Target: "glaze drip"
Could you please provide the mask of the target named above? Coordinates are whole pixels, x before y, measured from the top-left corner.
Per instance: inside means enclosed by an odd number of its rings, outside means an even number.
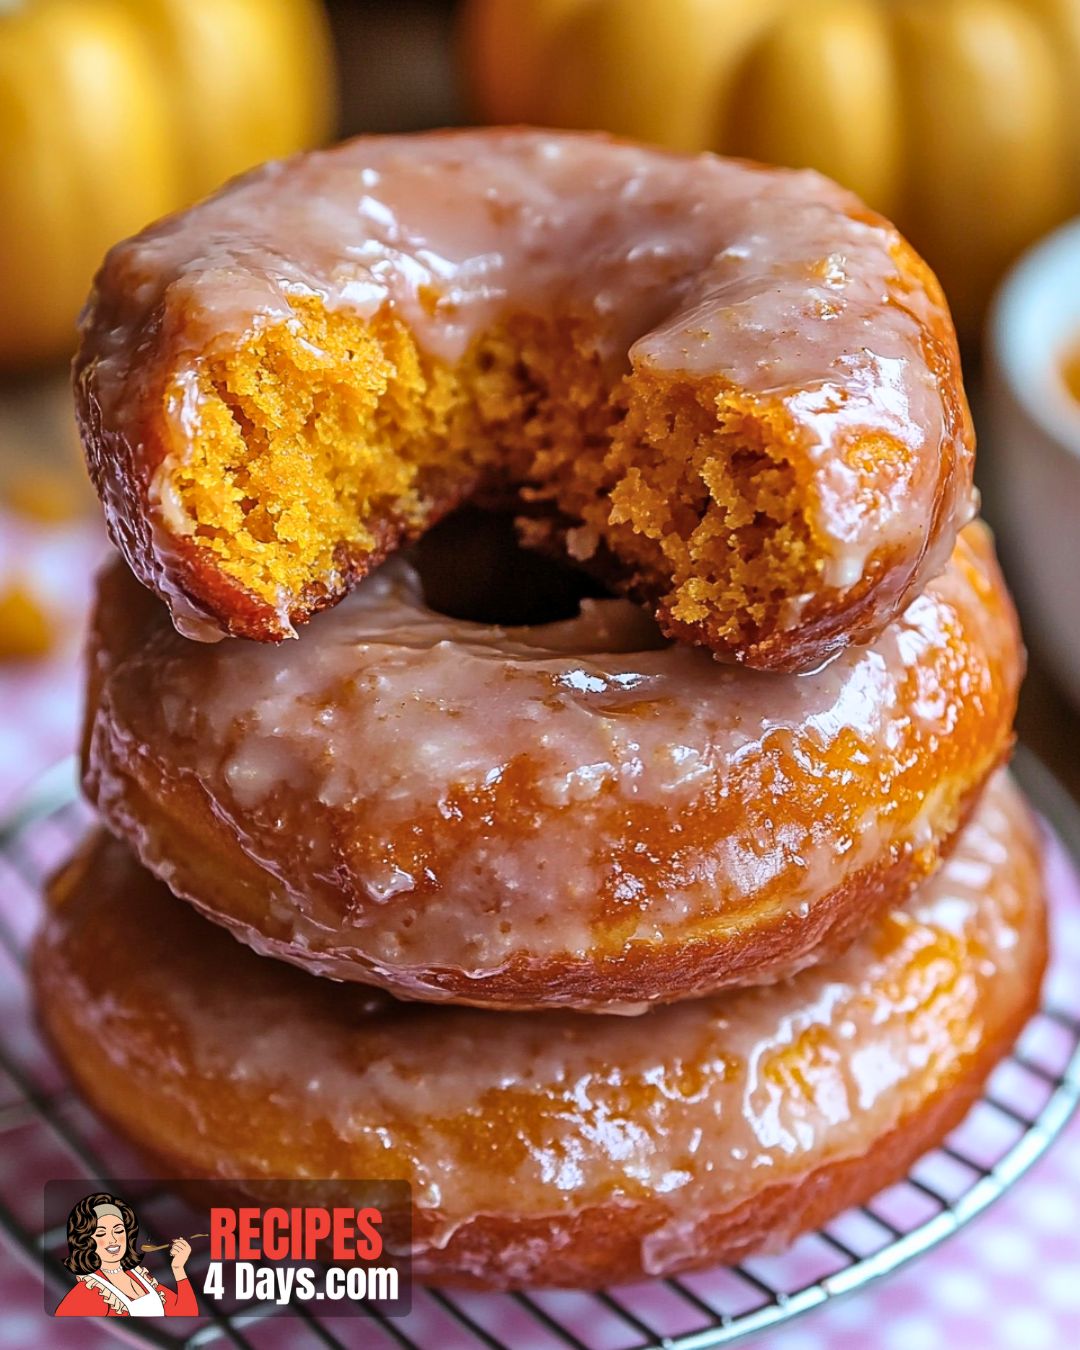
[[[1017,675],[1014,628],[981,532],[968,531],[950,568],[870,647],[850,649],[812,674],[782,676],[717,665],[702,651],[663,641],[649,617],[624,599],[586,599],[577,618],[518,630],[448,618],[425,605],[418,575],[407,557],[391,559],[293,643],[197,646],[175,636],[159,610],[136,645],[107,672],[95,717],[88,781],[99,807],[173,887],[220,917],[223,909],[142,809],[128,805],[129,776],[159,762],[168,778],[201,785],[219,823],[258,872],[265,922],[234,920],[246,941],[326,974],[391,981],[393,987],[440,998],[436,970],[456,966],[481,982],[518,961],[615,955],[632,945],[737,935],[762,918],[805,917],[838,886],[859,885],[906,858],[924,872],[957,822],[964,796],[990,769],[1005,745]]]
[[[101,842],[60,886],[37,959],[44,1016],[54,1028],[79,1010],[70,1034],[105,1058],[93,1077],[116,1072],[129,1087],[108,1097],[110,1113],[168,1123],[170,1146],[192,1173],[233,1175],[406,1176],[413,1182],[419,1269],[438,1268],[439,1256],[475,1216],[502,1216],[515,1225],[579,1215],[598,1205],[622,1208],[640,1233],[643,1269],[659,1276],[707,1254],[710,1216],[732,1213],[773,1184],[801,1184],[819,1167],[861,1157],[883,1136],[917,1118],[974,1071],[984,1072],[1034,996],[1044,956],[1041,883],[1035,831],[1013,787],[999,775],[946,865],[910,903],[883,916],[846,954],[783,982],[652,1011],[636,1022],[571,1014],[498,1014],[404,1004],[378,994],[359,1001],[352,992],[247,954],[156,887],[115,842]],[[513,1229],[500,1260],[502,1279],[538,1277],[524,1229]],[[148,944],[133,965],[119,936],[137,913]],[[781,1217],[772,1241],[790,1236]]]

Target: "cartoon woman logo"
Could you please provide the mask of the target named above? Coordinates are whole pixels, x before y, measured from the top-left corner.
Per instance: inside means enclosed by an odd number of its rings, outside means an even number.
[[[186,1263],[192,1249],[185,1238],[176,1238],[168,1245],[176,1290],[161,1286],[140,1262],[138,1243],[139,1224],[133,1210],[124,1200],[107,1193],[95,1193],[82,1198],[69,1213],[67,1228],[69,1254],[63,1263],[76,1277],[77,1282],[57,1307],[56,1316],[199,1316],[195,1292],[186,1274]],[[141,1251],[165,1250],[144,1245]]]

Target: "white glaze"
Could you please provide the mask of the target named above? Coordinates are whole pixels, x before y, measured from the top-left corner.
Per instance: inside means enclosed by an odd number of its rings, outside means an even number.
[[[259,169],[192,210],[168,219],[112,250],[87,313],[78,368],[92,423],[119,441],[140,439],[147,346],[169,350],[175,390],[168,416],[180,448],[198,420],[197,372],[201,361],[267,325],[292,322],[296,297],[312,297],[367,318],[388,306],[405,318],[428,353],[451,362],[509,312],[586,315],[613,372],[680,373],[739,391],[782,416],[799,480],[806,482],[814,535],[826,556],[825,584],[844,591],[861,579],[867,559],[883,550],[903,550],[911,557],[896,590],[941,571],[957,532],[976,512],[967,469],[943,486],[939,474],[945,456],[964,456],[962,399],[940,383],[929,353],[942,323],[939,301],[899,272],[897,232],[846,192],[815,173],[766,170],[708,155],[690,158],[592,136],[510,131],[362,139]],[[854,436],[883,435],[905,450],[872,470],[855,470],[845,457]],[[175,585],[169,547],[157,547],[155,581],[191,627],[191,603]],[[106,466],[98,476],[114,528],[125,537],[123,488]],[[287,603],[279,618],[290,632]]]
[[[798,1181],[824,1163],[856,1157],[954,1081],[1030,1000],[1041,957],[1042,902],[1033,830],[1013,787],[999,774],[948,862],[908,905],[880,921],[844,955],[781,983],[655,1010],[636,1022],[563,1013],[522,1015],[410,1006],[377,994],[368,999],[247,954],[154,887],[114,842],[101,845],[80,895],[52,914],[38,963],[50,1026],[71,1017],[77,1044],[91,1043],[124,1074],[125,1092],[109,1097],[109,1110],[156,1122],[188,1167],[254,1178],[268,1173],[267,1156],[291,1156],[298,1173],[327,1176],[408,1175],[424,1228],[420,1269],[477,1213],[522,1218],[571,1215],[598,1204],[660,1203],[659,1219],[642,1244],[643,1269],[657,1275],[686,1263],[700,1239],[695,1226],[779,1181]],[[150,965],[119,939],[135,914],[149,936]],[[528,1249],[514,1245],[514,1259],[528,1264]],[[109,969],[98,949],[117,953]]]
[[[666,942],[693,931],[705,913],[721,924],[746,901],[806,917],[815,904],[861,870],[908,851],[936,846],[965,784],[950,778],[907,803],[902,787],[930,751],[1015,678],[1015,632],[977,588],[987,583],[962,545],[960,559],[870,647],[849,650],[814,674],[782,676],[717,665],[702,651],[662,643],[652,622],[625,600],[586,601],[577,620],[516,631],[451,619],[427,609],[408,559],[393,558],[291,645],[223,644],[210,650],[182,641],[161,620],[105,680],[91,754],[91,785],[99,806],[155,871],[258,948],[341,978],[377,978],[395,988],[440,997],[432,968],[455,967],[482,981],[518,958],[590,957],[603,905],[627,909],[627,941]],[[127,779],[110,766],[160,757],[166,774],[201,782],[237,846],[266,872],[267,932],[237,917],[190,878],[190,865],[160,846],[152,824],[126,806]],[[821,807],[816,830],[797,814],[748,801],[732,835],[706,824],[755,764],[766,795],[792,759],[838,795],[860,782],[855,815]],[[665,872],[637,864],[631,845],[650,809],[662,819]],[[510,798],[498,796],[502,781],[518,783]]]

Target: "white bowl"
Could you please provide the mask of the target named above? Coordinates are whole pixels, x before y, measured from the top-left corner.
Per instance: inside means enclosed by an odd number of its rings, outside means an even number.
[[[985,420],[981,427],[990,500],[1029,639],[1073,701],[1080,707],[1080,403],[1067,391],[1062,374],[1064,356],[1080,350],[1080,218],[1048,235],[1013,267],[998,292],[988,321]]]

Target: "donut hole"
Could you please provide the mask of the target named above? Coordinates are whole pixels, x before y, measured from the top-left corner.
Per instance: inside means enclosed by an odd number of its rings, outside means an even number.
[[[430,608],[453,619],[505,627],[537,626],[575,618],[580,612],[582,599],[607,597],[611,593],[579,569],[520,546],[512,514],[463,508],[438,524],[418,541],[411,554],[422,584],[424,600]]]
[[[402,539],[420,535],[452,505],[482,493],[514,491],[535,516],[531,543],[559,548],[587,567],[602,561],[623,590],[653,607],[667,631],[720,650],[744,648],[775,628],[787,597],[813,591],[824,564],[805,515],[807,494],[787,453],[787,428],[738,392],[677,374],[629,373],[594,328],[570,316],[517,315],[475,341],[462,360],[452,365],[424,354],[408,327],[387,310],[367,319],[296,297],[292,322],[250,333],[237,347],[209,356],[195,369],[198,399],[192,401],[187,370],[166,391],[166,405],[198,408],[185,423],[185,450],[165,459],[157,491],[173,524],[196,545],[213,552],[222,571],[267,606],[288,633],[288,615],[303,615]]]

